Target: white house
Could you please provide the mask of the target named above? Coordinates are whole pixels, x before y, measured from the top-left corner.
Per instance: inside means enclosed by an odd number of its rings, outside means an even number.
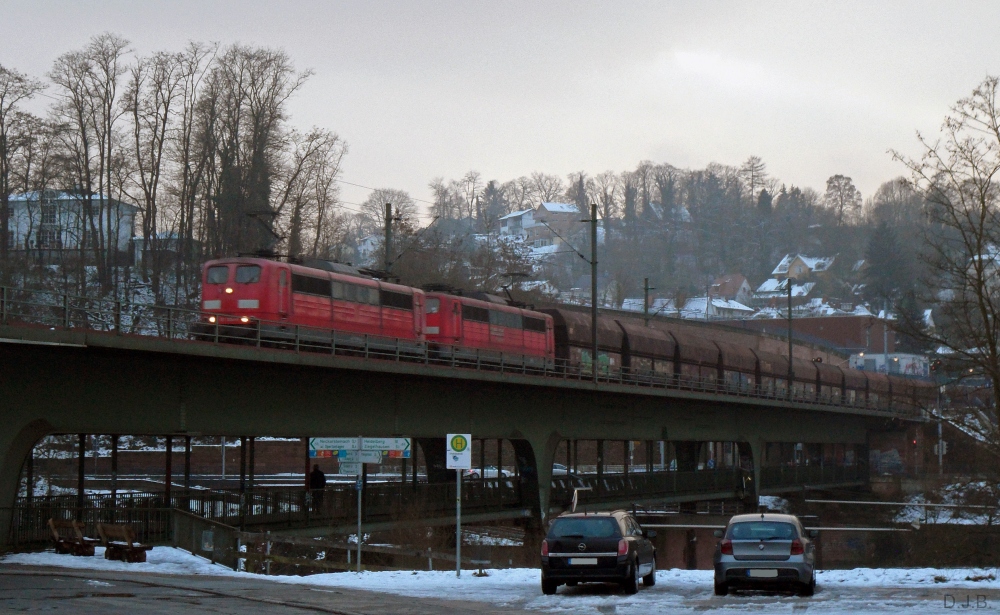
[[[535,225],[534,219],[534,210],[530,209],[511,213],[504,216],[499,219],[500,225],[500,235],[515,236],[526,240],[528,233],[528,229]]]
[[[91,216],[86,218],[87,197],[79,192],[45,190],[10,195],[10,218],[7,229],[9,246],[15,251],[30,252],[42,258],[51,258],[63,252],[79,250],[85,238],[89,248],[103,247],[107,250],[115,250],[126,258],[132,258],[130,242],[134,234],[135,221],[139,208],[135,205],[97,194],[92,195],[90,200]]]

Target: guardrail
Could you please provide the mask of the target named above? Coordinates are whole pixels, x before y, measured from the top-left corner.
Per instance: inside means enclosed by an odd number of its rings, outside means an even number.
[[[473,370],[580,381],[594,380],[590,366],[558,360],[410,340],[246,318],[238,315],[222,315],[177,307],[142,304],[41,291],[0,287],[0,324],[33,326],[163,338],[185,343],[236,344],[278,352],[315,353],[369,360],[424,364],[454,369]],[[844,408],[885,412],[901,416],[920,417],[921,410],[915,407],[895,405],[891,407],[878,406],[861,399],[849,400],[847,396],[778,387],[766,390],[755,384],[722,382],[712,377],[701,378],[674,374],[602,367],[598,371],[597,382],[646,388],[669,389],[746,398],[774,400],[824,408]]]

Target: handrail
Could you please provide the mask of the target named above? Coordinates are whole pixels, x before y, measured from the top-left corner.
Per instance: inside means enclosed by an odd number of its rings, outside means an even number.
[[[239,344],[257,347],[264,351],[319,352],[339,356],[349,356],[368,361],[417,362],[449,369],[475,370],[549,378],[591,380],[591,367],[563,360],[440,344],[413,339],[388,337],[336,329],[317,328],[277,321],[252,319],[240,324],[241,315],[212,313],[175,306],[160,306],[78,296],[47,291],[0,287],[0,323],[17,326],[41,326],[163,338],[181,343]],[[836,396],[824,391],[805,391],[803,386],[793,386],[790,394],[785,381],[771,377],[766,389],[761,382],[734,383],[715,378],[601,366],[596,382],[646,388],[679,390],[743,398],[782,401],[823,408],[845,408],[885,412],[896,415],[913,417],[922,416],[921,408],[895,403],[888,407],[862,399],[849,400],[846,389]],[[208,323],[208,316],[215,316],[216,323]]]

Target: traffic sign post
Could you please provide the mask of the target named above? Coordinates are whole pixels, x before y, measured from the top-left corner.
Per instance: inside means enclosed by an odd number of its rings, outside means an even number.
[[[462,541],[461,530],[461,497],[462,471],[471,469],[472,458],[471,451],[471,434],[447,434],[446,441],[447,450],[446,457],[446,468],[456,470],[456,577],[460,577],[461,569],[461,545]]]
[[[362,475],[364,470],[363,464],[381,464],[384,456],[393,459],[408,459],[411,455],[411,439],[399,437],[366,438],[359,437],[309,438],[309,458],[337,458],[339,462],[339,474],[344,475],[356,475],[357,507],[357,571],[361,572],[362,506],[364,482]]]
[[[363,478],[359,463],[359,469],[356,482],[357,498],[357,573],[361,573],[361,554],[362,532],[361,533],[362,518]],[[359,436],[359,443],[361,439]]]

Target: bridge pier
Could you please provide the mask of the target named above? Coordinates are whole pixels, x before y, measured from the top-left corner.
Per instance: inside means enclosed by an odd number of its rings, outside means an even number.
[[[9,508],[16,500],[22,467],[35,444],[43,437],[52,431],[52,426],[40,418],[21,426],[13,425],[11,429],[0,430],[0,547],[7,544],[10,533],[13,509]]]

